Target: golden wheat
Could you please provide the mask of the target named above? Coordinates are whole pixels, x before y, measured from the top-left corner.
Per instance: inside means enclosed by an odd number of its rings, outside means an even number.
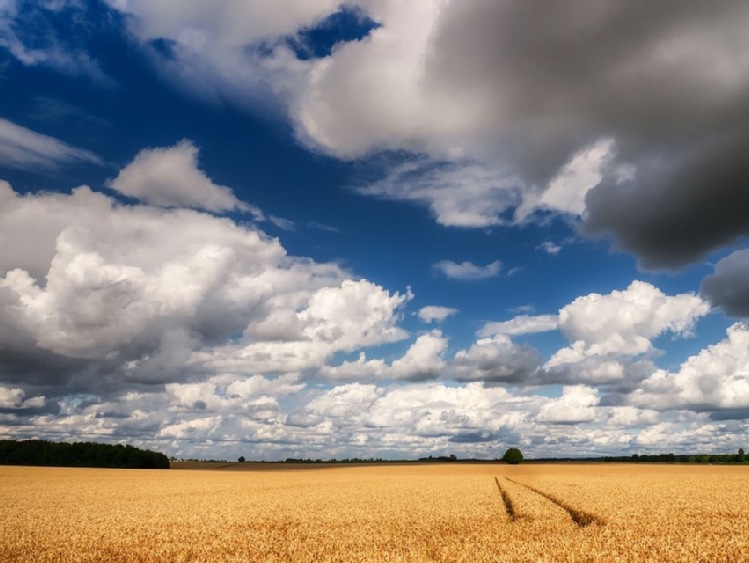
[[[586,465],[423,464],[358,467],[325,467],[244,471],[175,471],[0,467],[0,561],[513,561],[749,561],[749,506],[743,499],[749,484],[749,467]],[[575,512],[591,516],[591,522],[575,522]]]

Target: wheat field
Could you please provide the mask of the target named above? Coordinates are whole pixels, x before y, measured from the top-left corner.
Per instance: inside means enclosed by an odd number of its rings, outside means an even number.
[[[585,464],[438,464],[317,467],[289,469],[274,465],[263,467],[245,464],[209,470],[125,470],[15,467],[0,467],[0,561],[100,562],[193,561],[415,561],[721,561],[730,562],[749,561],[749,467],[720,466]]]

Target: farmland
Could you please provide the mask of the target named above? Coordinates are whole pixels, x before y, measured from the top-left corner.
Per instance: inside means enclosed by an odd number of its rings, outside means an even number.
[[[0,467],[0,561],[561,561],[749,561],[749,504],[744,500],[749,486],[749,471],[747,467],[613,464],[547,464],[510,466],[502,464],[431,464],[285,468],[233,464],[209,470],[136,470]]]

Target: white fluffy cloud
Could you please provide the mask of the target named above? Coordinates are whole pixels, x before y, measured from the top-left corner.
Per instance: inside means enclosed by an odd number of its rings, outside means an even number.
[[[84,187],[69,194],[16,195],[7,184],[1,186],[0,240],[22,242],[4,247],[0,264],[0,295],[4,325],[18,327],[16,331],[0,333],[17,344],[19,331],[29,342],[31,356],[41,350],[63,358],[92,361],[111,374],[101,380],[117,388],[126,380],[159,382],[180,379],[187,368],[194,374],[232,371],[283,374],[320,366],[336,351],[346,351],[403,339],[407,334],[398,326],[399,310],[411,297],[410,293],[393,294],[366,280],[353,280],[335,264],[323,264],[287,256],[279,242],[256,230],[195,211],[121,205]]]
[[[426,306],[419,309],[418,314],[419,319],[426,323],[442,322],[451,316],[457,313],[457,309],[439,306]]]
[[[0,164],[8,167],[26,170],[38,168],[55,168],[58,164],[71,163],[99,163],[100,159],[92,152],[72,146],[56,138],[38,133],[4,119],[0,117]]]
[[[441,331],[434,331],[420,335],[401,358],[395,360],[389,364],[380,359],[367,360],[366,355],[363,351],[357,360],[345,362],[338,366],[332,367],[323,367],[320,371],[321,375],[334,380],[346,380],[365,381],[379,379],[404,380],[417,381],[435,379],[441,375],[445,365],[443,355],[447,348],[447,339],[443,337]]]
[[[749,327],[744,323],[736,323],[727,330],[727,337],[719,343],[710,346],[687,359],[676,373],[669,373],[660,369],[642,383],[641,387],[631,395],[633,404],[663,409],[724,410],[749,410]]]
[[[448,260],[443,260],[434,265],[434,269],[438,271],[448,278],[460,280],[479,280],[486,279],[497,276],[501,268],[501,261],[495,261],[483,266],[474,264],[468,261],[458,263]]]
[[[557,315],[539,315],[535,316],[521,315],[508,321],[487,323],[482,328],[478,334],[483,337],[490,337],[499,334],[503,334],[511,336],[537,333],[550,331],[558,329],[559,319]]]
[[[559,311],[559,329],[572,343],[570,347],[562,349],[551,358],[548,365],[552,367],[565,363],[577,361],[588,355],[640,355],[652,350],[652,339],[665,332],[670,332],[678,336],[689,336],[697,319],[706,314],[711,307],[695,294],[666,295],[657,288],[645,282],[633,281],[627,289],[621,291],[617,290],[607,295],[591,294],[578,298]]]
[[[647,360],[641,359],[643,355],[654,352],[653,339],[668,332],[680,337],[689,337],[697,319],[710,312],[709,304],[694,294],[666,295],[657,288],[645,282],[635,281],[624,291],[617,290],[607,295],[591,294],[578,298],[560,310],[558,318],[559,330],[572,344],[555,352],[544,365],[544,381],[577,382],[592,384],[615,384],[629,390],[656,368]]]
[[[135,159],[119,172],[118,176],[108,182],[108,187],[122,194],[151,205],[166,207],[188,207],[215,212],[235,210],[252,211],[256,218],[262,218],[262,212],[236,199],[230,188],[214,184],[198,166],[198,148],[188,141],[182,141],[173,147],[142,150]]]
[[[564,386],[561,397],[551,400],[540,409],[537,420],[557,424],[573,424],[591,422],[596,418],[596,407],[601,400],[596,389],[580,385],[574,386]]]

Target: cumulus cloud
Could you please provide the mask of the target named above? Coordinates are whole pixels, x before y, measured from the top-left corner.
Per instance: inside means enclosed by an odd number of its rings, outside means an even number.
[[[653,339],[667,332],[680,337],[690,336],[696,320],[709,312],[710,306],[695,294],[666,295],[657,288],[645,282],[635,281],[624,291],[617,290],[607,295],[591,294],[578,298],[560,310],[558,319],[559,329],[572,344],[555,352],[544,365],[544,377],[545,381],[570,382],[583,382],[591,384],[608,384],[617,383],[629,389],[656,368],[647,360],[637,359],[653,351]]]
[[[531,382],[541,362],[538,352],[530,346],[515,344],[507,335],[497,334],[491,338],[482,338],[478,340],[467,349],[456,352],[454,359],[450,365],[452,375],[459,381],[470,381],[503,382],[519,384]]]
[[[441,331],[433,331],[419,336],[402,357],[389,364],[380,359],[367,360],[365,352],[361,352],[359,358],[355,361],[348,361],[334,367],[326,366],[320,370],[321,375],[333,380],[343,380],[366,381],[382,379],[417,381],[435,379],[441,375],[445,365],[443,355],[447,348],[447,339],[443,337]]]
[[[593,388],[580,385],[564,387],[561,397],[552,400],[541,407],[537,419],[542,422],[558,424],[574,424],[592,422],[596,417],[596,407],[600,401],[597,390]]]
[[[631,394],[631,404],[660,409],[687,409],[699,411],[717,410],[737,411],[737,418],[745,418],[749,403],[749,326],[744,323],[736,323],[727,330],[727,337],[719,343],[710,346],[687,359],[676,373],[669,373],[663,370],[658,370],[642,383],[641,388]]]
[[[567,358],[578,357],[587,354],[612,354],[634,355],[646,353],[652,348],[652,339],[667,331],[679,336],[689,336],[697,319],[709,312],[709,305],[695,294],[666,295],[649,283],[634,280],[626,290],[616,290],[607,295],[591,294],[578,298],[561,309],[559,315],[559,329],[572,342],[572,346],[559,352],[550,361],[551,366]]]
[[[443,322],[449,317],[456,314],[458,311],[457,309],[439,306],[424,306],[417,313],[420,320],[426,323]]]
[[[252,228],[191,210],[121,205],[106,196],[82,187],[69,194],[18,195],[6,184],[0,186],[0,240],[22,242],[3,245],[0,275],[0,313],[3,317],[0,348],[15,351],[4,355],[3,371],[19,373],[17,362],[37,362],[37,372],[58,362],[58,370],[49,369],[42,381],[53,387],[71,380],[70,362],[79,364],[78,380],[92,392],[110,393],[131,385],[171,382],[223,372],[286,374],[322,365],[334,352],[393,342],[407,335],[398,325],[400,308],[411,298],[411,293],[393,294],[366,280],[353,280],[337,266],[287,256],[279,242]]]
[[[721,307],[728,315],[744,317],[749,316],[749,249],[734,252],[719,261],[715,266],[713,275],[706,278],[703,282],[701,289],[702,294],[715,306]]]
[[[507,321],[486,323],[479,332],[479,336],[486,337],[490,337],[499,334],[504,334],[509,336],[530,334],[555,330],[558,328],[559,320],[557,315],[539,315],[535,316],[521,315]]]
[[[198,148],[189,141],[182,141],[173,147],[142,150],[135,159],[119,172],[118,176],[107,182],[108,187],[122,194],[148,204],[163,207],[190,207],[215,212],[221,212],[233,210],[250,211],[259,219],[264,218],[260,210],[236,199],[230,188],[214,184],[202,170],[198,168]]]
[[[100,159],[93,153],[83,149],[74,147],[58,139],[35,132],[0,117],[0,164],[12,168],[27,170],[40,168],[45,169],[53,169],[60,164],[71,163],[100,163]]]
[[[464,280],[480,280],[498,276],[501,266],[501,261],[495,261],[484,266],[476,265],[469,261],[458,263],[448,260],[443,260],[434,265],[434,269],[441,273],[449,279]]]

